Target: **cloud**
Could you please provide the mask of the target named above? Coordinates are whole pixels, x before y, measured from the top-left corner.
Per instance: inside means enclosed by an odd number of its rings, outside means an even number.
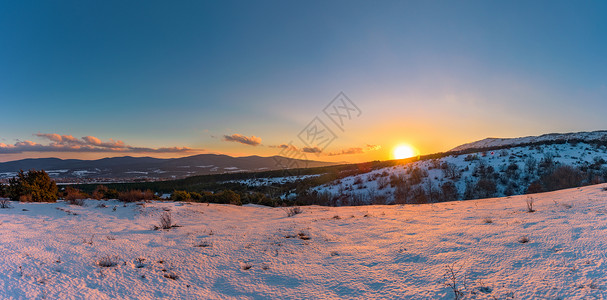
[[[316,147],[303,147],[301,151],[305,153],[314,153],[316,154],[321,152],[322,150],[320,148]]]
[[[341,151],[335,152],[331,152],[327,154],[330,156],[346,155],[355,154],[359,154],[364,153],[364,152],[362,148],[349,148],[347,149],[342,149]]]
[[[331,152],[326,155],[330,156],[347,155],[357,154],[361,154],[369,151],[373,151],[381,149],[381,145],[373,145],[367,144],[365,148],[359,147],[354,147],[346,149],[343,149],[339,151],[335,152]]]
[[[379,145],[373,145],[367,144],[366,147],[366,151],[371,151],[380,150],[382,147]]]
[[[224,141],[235,142],[253,146],[256,146],[261,144],[261,138],[253,136],[249,137],[238,134],[233,134],[231,135],[224,135]]]
[[[190,152],[196,150],[200,151],[202,149],[194,149],[186,147],[170,147],[156,148],[138,147],[127,145],[123,141],[110,139],[109,141],[105,142],[94,136],[86,136],[79,139],[69,135],[61,135],[53,133],[36,133],[35,136],[50,140],[49,144],[42,144],[31,141],[19,141],[12,145],[10,144],[0,143],[0,154],[10,154],[28,152],[114,152],[137,153],[175,153]]]
[[[297,147],[291,144],[282,144],[278,145],[272,145],[268,147],[273,148],[275,148],[287,150],[294,151],[300,151]]]

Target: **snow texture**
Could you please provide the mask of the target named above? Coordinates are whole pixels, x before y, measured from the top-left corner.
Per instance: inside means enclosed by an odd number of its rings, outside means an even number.
[[[607,298],[607,258],[604,250],[607,244],[607,184],[533,195],[535,212],[527,213],[526,202],[531,196],[524,196],[418,205],[339,207],[302,207],[302,213],[289,218],[283,209],[252,205],[244,206],[193,204],[169,202],[131,203],[124,206],[120,202],[87,200],[84,207],[58,203],[12,203],[12,208],[0,209],[0,299],[323,299],[330,298],[353,299],[454,299],[453,290],[444,284],[448,266],[453,266],[458,287],[468,299],[600,299]],[[170,213],[175,227],[168,230],[153,230],[163,213]],[[100,267],[100,262],[116,263],[110,267]]]

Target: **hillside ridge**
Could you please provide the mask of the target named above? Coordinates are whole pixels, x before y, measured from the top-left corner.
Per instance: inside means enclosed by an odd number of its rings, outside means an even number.
[[[497,148],[509,146],[513,147],[518,145],[548,142],[556,142],[563,141],[561,142],[574,141],[580,142],[603,141],[607,141],[607,130],[597,130],[599,131],[562,133],[552,133],[535,136],[531,136],[512,138],[488,138],[460,145],[450,150],[449,152],[455,152],[464,151],[472,149],[482,149]]]

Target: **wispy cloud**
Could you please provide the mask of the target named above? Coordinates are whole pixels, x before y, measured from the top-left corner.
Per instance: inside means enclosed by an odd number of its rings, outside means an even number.
[[[342,149],[342,150],[336,152],[332,152],[328,153],[328,156],[349,155],[356,154],[361,154],[369,151],[373,151],[381,149],[381,145],[369,145],[369,144],[365,146],[367,147],[354,147],[346,149]]]
[[[273,148],[284,149],[291,151],[295,151],[305,153],[317,154],[321,154],[329,156],[349,155],[356,154],[360,154],[381,149],[381,145],[374,145],[368,144],[363,147],[353,147],[333,152],[322,152],[322,149],[315,147],[305,147],[299,148],[293,145],[289,144],[282,144],[278,145],[272,145],[267,147]]]
[[[271,148],[285,149],[293,151],[300,151],[296,146],[289,144],[282,144],[278,145],[275,145],[267,146]]]
[[[224,135],[224,141],[235,142],[253,146],[256,146],[261,144],[261,138],[254,136],[249,137],[238,134],[233,134],[231,135]]]
[[[54,133],[36,133],[35,136],[48,140],[50,143],[43,144],[30,141],[21,141],[11,144],[0,143],[0,154],[9,154],[29,152],[114,152],[137,153],[174,153],[191,152],[196,150],[200,151],[200,149],[194,149],[187,147],[166,147],[158,148],[138,147],[125,144],[123,141],[111,139],[105,142],[94,136],[87,136],[80,138],[76,138],[71,135],[61,135]]]
[[[305,153],[315,153],[313,154],[321,153],[322,150],[320,148],[316,147],[303,147],[301,151]]]

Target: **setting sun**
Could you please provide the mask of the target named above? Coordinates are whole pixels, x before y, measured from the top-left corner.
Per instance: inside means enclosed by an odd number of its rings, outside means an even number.
[[[403,159],[413,157],[416,155],[416,151],[411,146],[407,145],[399,145],[394,149],[393,154],[394,158],[397,159]]]

